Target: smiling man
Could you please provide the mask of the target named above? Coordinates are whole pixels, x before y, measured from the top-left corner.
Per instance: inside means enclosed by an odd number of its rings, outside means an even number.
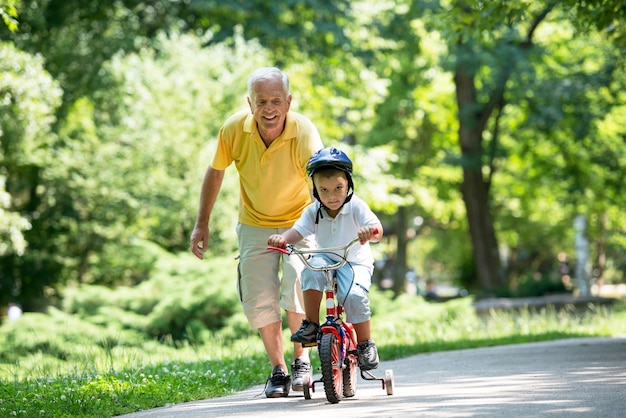
[[[237,285],[243,310],[252,328],[258,330],[263,341],[272,369],[265,391],[266,396],[271,398],[288,396],[290,387],[301,392],[312,371],[307,350],[300,344],[294,344],[292,372],[290,376],[285,362],[282,335],[282,308],[286,311],[287,322],[293,334],[298,328],[305,315],[300,280],[303,265],[297,257],[289,257],[276,252],[266,250],[267,236],[281,233],[290,228],[311,202],[311,185],[306,174],[306,165],[312,154],[323,147],[317,128],[308,118],[290,110],[292,98],[287,75],[276,68],[260,68],[248,78],[248,103],[251,110],[231,116],[220,130],[217,148],[212,162],[207,169],[202,186],[198,213],[190,241],[192,253],[202,260],[208,247],[210,216],[223,181],[225,169],[234,162],[239,173],[240,193],[237,231],[240,256]],[[314,239],[310,239],[301,246],[311,246]]]

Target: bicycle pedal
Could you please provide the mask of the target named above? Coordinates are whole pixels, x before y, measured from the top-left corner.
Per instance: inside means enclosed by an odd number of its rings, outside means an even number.
[[[302,346],[306,348],[312,347],[316,347],[318,345],[316,340],[315,342],[307,343],[302,343]]]

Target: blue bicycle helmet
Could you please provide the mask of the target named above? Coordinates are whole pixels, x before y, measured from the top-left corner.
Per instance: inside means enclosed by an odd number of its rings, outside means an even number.
[[[353,166],[352,162],[344,152],[334,147],[330,147],[321,149],[311,156],[306,167],[307,173],[313,181],[313,194],[320,204],[320,209],[316,218],[316,223],[318,223],[318,217],[321,216],[321,207],[325,207],[322,202],[317,192],[313,178],[315,172],[321,168],[335,168],[345,172],[348,182],[348,194],[345,199],[344,204],[349,202],[352,197],[354,186],[352,178],[352,174]]]
[[[346,172],[350,179],[353,167],[352,162],[344,152],[334,147],[329,148],[323,148],[312,155],[307,164],[307,172],[310,177],[313,177],[314,172],[321,167],[334,167]]]

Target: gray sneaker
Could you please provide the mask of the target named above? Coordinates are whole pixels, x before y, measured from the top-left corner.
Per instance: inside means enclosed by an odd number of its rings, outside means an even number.
[[[307,319],[303,319],[301,326],[291,337],[291,342],[297,342],[305,344],[311,344],[316,343],[317,334],[320,328],[318,324],[312,322]]]
[[[373,340],[369,340],[366,342],[362,342],[357,345],[358,355],[358,361],[360,369],[364,371],[375,369],[377,368],[379,363],[379,359],[376,346]]]
[[[311,364],[298,358],[291,366],[291,372],[293,377],[291,386],[292,390],[300,392],[304,390],[304,385],[308,385],[311,374],[312,369]]]
[[[287,397],[289,393],[291,379],[289,374],[285,373],[280,365],[278,365],[273,369],[272,373],[266,382],[266,386],[265,391],[266,397],[270,398]]]

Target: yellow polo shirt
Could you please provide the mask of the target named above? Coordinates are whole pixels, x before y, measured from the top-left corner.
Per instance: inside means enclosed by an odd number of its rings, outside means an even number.
[[[216,153],[211,165],[215,169],[224,171],[233,161],[239,173],[240,184],[239,221],[244,224],[259,227],[276,228],[291,227],[311,201],[310,194],[311,181],[306,174],[306,165],[312,154],[323,147],[318,131],[311,121],[302,115],[292,111],[288,112],[284,132],[267,147],[259,135],[256,122],[249,110],[229,117],[220,131]]]

